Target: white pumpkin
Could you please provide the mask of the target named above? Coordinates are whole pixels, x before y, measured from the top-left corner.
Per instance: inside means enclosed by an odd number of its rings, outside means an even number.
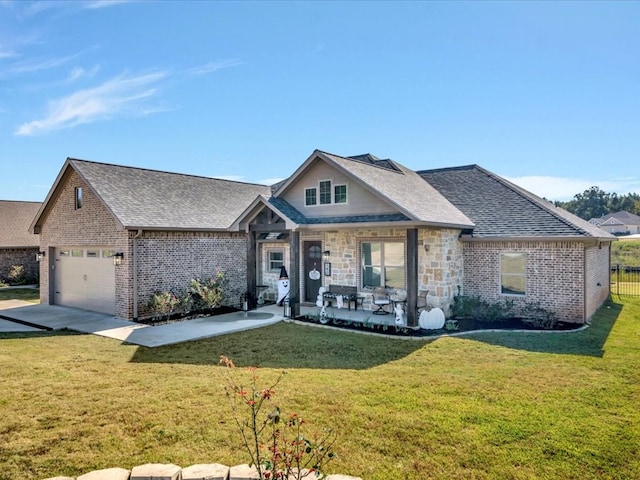
[[[419,324],[422,329],[427,329],[431,330],[436,329],[440,329],[444,327],[445,320],[445,316],[443,311],[439,308],[434,308],[427,312],[423,310],[420,315],[419,320]]]

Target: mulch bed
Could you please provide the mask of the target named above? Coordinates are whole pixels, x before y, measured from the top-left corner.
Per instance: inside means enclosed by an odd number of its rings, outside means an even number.
[[[168,316],[138,319],[137,323],[153,326],[163,325],[199,318],[208,317],[230,313],[239,312],[240,310],[236,308],[227,306],[222,306],[217,308],[203,310],[196,312],[191,312],[187,313],[181,312],[175,313]]]
[[[533,327],[532,325],[516,318],[498,322],[483,322],[470,319],[457,319],[458,328],[454,330],[448,330],[444,328],[433,330],[417,329],[405,327],[404,328],[396,327],[393,318],[389,316],[389,325],[383,325],[342,320],[331,320],[327,323],[323,325],[347,330],[365,332],[404,337],[432,337],[447,334],[485,330],[506,330],[555,331],[569,331],[581,328],[584,325],[565,322],[557,322],[554,328],[545,330]],[[304,323],[321,324],[317,319],[304,316],[295,319]]]

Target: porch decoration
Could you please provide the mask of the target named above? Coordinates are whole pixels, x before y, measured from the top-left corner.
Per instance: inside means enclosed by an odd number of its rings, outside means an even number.
[[[432,330],[441,329],[444,327],[445,321],[445,316],[443,311],[439,308],[434,308],[429,311],[422,311],[419,318],[419,324],[422,329]]]
[[[277,283],[278,291],[277,305],[282,306],[285,300],[289,298],[290,288],[289,278],[285,266],[281,266],[280,275],[279,279]]]
[[[406,323],[404,316],[404,311],[402,303],[398,303],[394,305],[395,319],[395,325],[398,327],[403,327],[407,324]]]

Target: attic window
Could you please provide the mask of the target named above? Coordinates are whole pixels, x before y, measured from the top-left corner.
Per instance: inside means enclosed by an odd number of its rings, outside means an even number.
[[[332,194],[331,181],[330,180],[326,181],[321,181],[319,184],[319,198],[320,204],[331,204]]]
[[[315,188],[309,188],[305,189],[305,205],[308,206],[316,205],[317,203],[317,189]]]
[[[347,186],[345,185],[335,185],[334,188],[334,203],[337,204],[347,203]]]
[[[75,190],[75,209],[79,209],[82,208],[83,204],[82,193],[82,187],[76,187]]]

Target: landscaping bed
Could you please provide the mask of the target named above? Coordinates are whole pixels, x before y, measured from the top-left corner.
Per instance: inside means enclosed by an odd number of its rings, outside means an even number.
[[[569,322],[555,322],[552,328],[541,328],[524,319],[514,318],[497,321],[483,321],[465,318],[459,319],[447,320],[444,328],[430,330],[418,328],[402,327],[396,326],[392,316],[378,320],[374,323],[370,321],[359,321],[335,319],[329,319],[324,323],[317,318],[309,316],[302,316],[295,319],[304,323],[319,324],[340,329],[404,337],[431,337],[448,334],[488,330],[507,330],[550,331],[568,331],[580,329],[583,325]]]

